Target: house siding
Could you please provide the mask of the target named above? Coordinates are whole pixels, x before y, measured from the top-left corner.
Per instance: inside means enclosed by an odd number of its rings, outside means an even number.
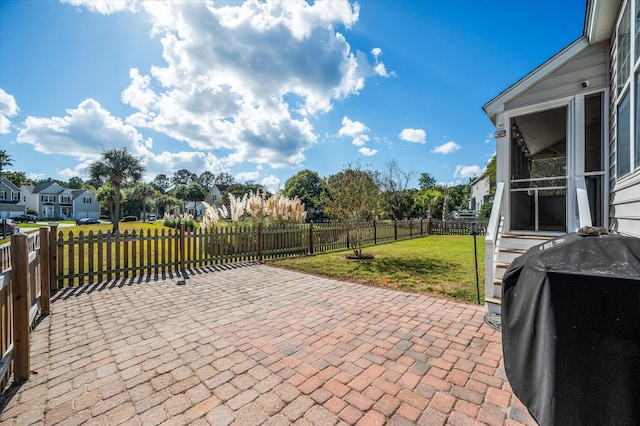
[[[617,65],[616,43],[615,34],[611,34],[608,55],[610,66],[610,90],[611,94],[610,98],[609,131],[609,165],[610,175],[609,226],[612,231],[625,235],[640,237],[640,169],[620,179],[617,178],[617,117],[616,96],[615,96],[618,77],[616,73]],[[619,9],[617,21],[621,12]]]
[[[637,170],[634,174],[614,183],[610,201],[610,226],[613,231],[623,234],[640,237],[640,170]]]
[[[602,42],[585,48],[579,53],[550,73],[534,85],[511,100],[505,106],[505,111],[542,102],[574,95],[579,90],[590,91],[600,88],[605,88],[608,84],[609,62],[608,58],[609,50],[608,42]],[[589,87],[582,89],[580,85],[585,80],[589,80]]]
[[[25,213],[25,206],[22,197],[22,191],[10,181],[4,178],[0,178],[0,192],[5,192],[5,199],[0,199],[0,218],[12,218]]]

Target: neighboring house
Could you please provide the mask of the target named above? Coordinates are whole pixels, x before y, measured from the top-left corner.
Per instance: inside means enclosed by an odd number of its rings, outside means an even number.
[[[212,186],[212,187],[208,194],[205,198],[205,202],[213,206],[213,205],[220,206],[222,201],[222,193],[227,189],[229,185],[216,184]]]
[[[87,190],[65,190],[71,192],[72,198],[72,209],[70,213],[71,218],[76,219],[86,218],[99,219],[100,215],[101,207],[99,202],[94,194]]]
[[[199,217],[203,216],[204,212],[204,207],[202,203],[202,202],[185,201],[185,213],[191,215],[195,217]]]
[[[472,182],[470,186],[471,192],[469,203],[469,209],[474,211],[479,212],[483,204],[490,201],[490,180],[488,176],[483,178],[477,178]]]
[[[0,178],[0,218],[12,218],[26,213],[26,207],[22,197],[20,188],[19,188],[6,178]]]
[[[34,186],[26,186],[21,187],[27,208],[34,210],[40,219],[78,219],[86,217],[98,219],[100,215],[100,204],[92,193],[86,190],[76,190],[63,188],[57,182],[47,181]]]
[[[501,275],[510,261],[529,246],[541,242],[536,237],[551,237],[574,231],[585,225],[603,226],[616,233],[640,237],[640,61],[640,21],[634,17],[640,16],[640,2],[629,0],[587,0],[584,34],[564,49],[488,103],[483,108],[496,127],[497,181],[492,216],[487,235],[486,300],[489,311],[500,312]]]

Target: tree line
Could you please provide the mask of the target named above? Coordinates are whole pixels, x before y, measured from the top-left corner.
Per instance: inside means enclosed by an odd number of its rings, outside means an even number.
[[[306,206],[308,220],[346,219],[357,220],[421,218],[446,218],[454,211],[467,208],[470,196],[470,182],[454,186],[439,184],[431,174],[424,172],[418,176],[418,187],[409,187],[417,172],[403,170],[395,160],[390,160],[380,171],[365,167],[358,163],[345,165],[343,170],[324,179],[316,172],[306,168],[287,179],[280,193],[291,199],[296,197]],[[207,171],[198,175],[186,169],[177,170],[171,177],[160,173],[150,182],[139,181],[146,171],[140,158],[133,156],[125,149],[103,151],[100,160],[91,163],[87,170],[89,179],[85,180],[77,176],[65,181],[49,179],[35,181],[27,178],[24,172],[3,170],[4,167],[13,165],[13,159],[4,150],[0,150],[0,174],[19,187],[23,185],[34,185],[46,181],[55,181],[63,187],[73,189],[85,189],[93,192],[114,223],[114,231],[117,230],[119,219],[124,216],[146,217],[148,213],[162,214],[175,211],[185,212],[186,202],[196,203],[205,199],[214,185],[223,185],[221,205],[228,205],[231,198],[239,198],[246,194],[263,190],[263,186],[253,181],[237,182],[230,173],[223,172],[217,174]],[[495,158],[484,173],[495,181]],[[482,213],[487,217],[491,206]],[[266,197],[274,195],[267,192]]]

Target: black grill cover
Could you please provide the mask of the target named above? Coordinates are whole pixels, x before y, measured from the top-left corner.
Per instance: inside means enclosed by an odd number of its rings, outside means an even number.
[[[572,233],[532,248],[513,262],[503,276],[502,311],[502,338],[505,370],[513,390],[539,424],[544,425],[640,425],[640,239],[620,236],[582,236]]]

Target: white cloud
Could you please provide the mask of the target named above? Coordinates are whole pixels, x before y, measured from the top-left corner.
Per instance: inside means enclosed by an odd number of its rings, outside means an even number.
[[[130,73],[131,84],[121,93],[122,100],[136,110],[126,121],[132,125],[150,128],[184,142],[196,150],[231,150],[227,160],[230,165],[247,161],[277,167],[298,167],[304,159],[304,154],[317,140],[313,127],[306,117],[329,111],[335,101],[359,93],[369,75],[367,59],[353,53],[346,39],[336,28],[349,28],[358,20],[359,6],[346,1],[317,2],[313,3],[282,1],[261,2],[250,1],[217,7],[211,2],[145,2],[143,6],[162,42],[165,64],[153,66],[147,75],[133,68]],[[364,144],[369,138],[361,137],[355,143]]]
[[[177,170],[186,169],[198,175],[205,171],[209,171],[216,174],[226,171],[224,163],[211,152],[193,151],[172,152],[164,151],[158,154],[147,152],[144,159],[147,170],[147,176],[152,178],[159,174],[173,175]]]
[[[451,153],[459,149],[460,149],[460,145],[459,145],[453,141],[450,141],[442,145],[435,147],[433,150],[434,153],[447,154]]]
[[[153,105],[157,100],[156,94],[149,88],[151,79],[148,75],[142,77],[139,73],[139,70],[134,68],[130,70],[129,75],[132,83],[121,93],[121,99],[123,103],[128,104],[146,114],[148,111],[149,106]]]
[[[484,141],[485,145],[486,144],[490,143],[494,141],[494,134],[492,133],[488,133]]]
[[[382,54],[382,49],[378,47],[371,49],[371,52],[374,57],[374,61],[375,63],[373,68],[375,73],[380,76],[385,77],[395,76],[395,72],[388,73],[384,64],[379,59]]]
[[[382,54],[382,50],[379,48],[374,48],[371,52],[374,57],[374,62],[370,64],[368,55],[364,52],[360,51],[356,51],[356,57],[359,69],[358,72],[360,76],[364,78],[369,77],[383,77],[387,78],[396,76],[395,71],[388,72],[384,63],[379,60],[380,55]]]
[[[400,139],[405,141],[423,144],[426,143],[426,132],[422,129],[405,128],[400,132],[399,137]]]
[[[8,118],[14,116],[18,113],[19,109],[16,102],[14,97],[6,92],[0,88],[0,134],[6,134],[10,133],[11,122]]]
[[[338,130],[338,135],[352,138],[352,143],[357,146],[364,146],[369,140],[369,136],[364,134],[370,130],[362,123],[358,121],[351,121],[348,117],[344,116],[342,120],[342,127]]]
[[[236,180],[240,182],[253,181],[258,178],[260,174],[257,170],[253,172],[241,172],[237,173],[234,177]]]
[[[93,99],[87,99],[78,105],[77,109],[66,109],[66,116],[60,117],[42,118],[29,116],[25,120],[17,136],[16,141],[22,143],[31,144],[36,151],[48,154],[56,154],[70,156],[82,161],[89,159],[97,159],[103,150],[127,148],[131,154],[139,156],[146,154],[152,143],[151,139],[145,140],[135,127],[112,115]]]
[[[134,11],[136,10],[136,0],[59,0],[63,3],[67,3],[76,6],[81,6],[86,7],[89,11],[107,15],[127,10]]]
[[[477,165],[472,165],[468,166],[462,165],[457,165],[454,173],[454,177],[465,178],[480,176],[483,172],[483,168]]]
[[[299,167],[305,159],[305,151],[318,141],[310,117],[330,111],[336,102],[358,94],[369,77],[390,76],[380,58],[382,49],[373,48],[370,55],[352,49],[345,35],[359,19],[359,4],[346,0],[323,2],[261,1],[249,0],[242,3],[202,1],[172,2],[124,0],[64,0],[68,3],[95,13],[110,14],[122,11],[142,12],[149,16],[154,34],[162,45],[162,62],[153,64],[148,70],[130,69],[130,84],[121,91],[121,101],[135,110],[121,125],[135,129],[148,128],[187,144],[190,150],[208,152],[225,151],[219,161],[228,166],[250,162],[257,167],[265,163],[274,168]],[[31,122],[22,138],[23,142],[32,143],[40,150],[52,150],[37,142],[33,134],[37,126],[41,130],[52,123]],[[363,146],[370,137],[364,132],[352,137],[354,145]],[[151,139],[137,142],[146,155],[151,148]],[[167,167],[165,163],[148,155],[150,164]]]
[[[276,188],[280,185],[281,181],[280,179],[273,175],[269,175],[261,180],[261,184],[271,189]]]
[[[462,180],[456,180],[458,181],[439,182],[437,184],[438,186],[445,187],[454,187],[463,184]]]
[[[365,147],[363,147],[358,150],[361,154],[362,154],[366,156],[372,156],[378,153],[378,150],[376,149],[372,149]]]

